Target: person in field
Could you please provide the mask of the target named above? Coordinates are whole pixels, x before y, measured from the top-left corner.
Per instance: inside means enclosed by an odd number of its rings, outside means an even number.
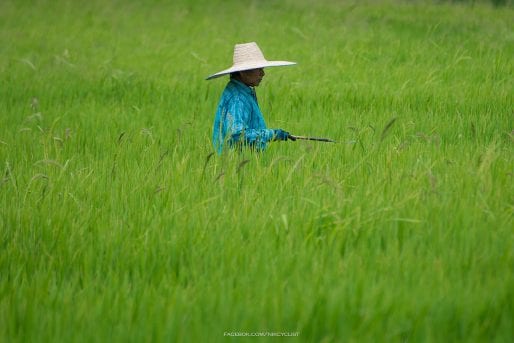
[[[269,61],[265,59],[263,54],[255,42],[241,44],[236,44],[234,48],[232,67],[209,76],[207,80],[230,74],[230,79],[221,96],[215,116],[212,139],[215,150],[220,154],[223,149],[225,143],[232,148],[240,148],[247,147],[253,150],[262,151],[266,148],[268,142],[277,141],[296,140],[287,131],[280,129],[268,129],[258,104],[255,89],[261,82],[265,74],[263,69],[267,67],[293,65],[297,63],[286,61]]]

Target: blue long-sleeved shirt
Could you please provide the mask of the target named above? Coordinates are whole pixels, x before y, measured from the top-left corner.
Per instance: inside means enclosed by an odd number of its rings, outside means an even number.
[[[214,122],[213,135],[213,144],[216,151],[221,154],[225,142],[232,147],[240,143],[247,145],[255,149],[260,151],[265,149],[268,142],[272,140],[274,136],[274,130],[267,128],[262,114],[258,105],[254,89],[235,79],[231,79],[223,92],[218,105]]]

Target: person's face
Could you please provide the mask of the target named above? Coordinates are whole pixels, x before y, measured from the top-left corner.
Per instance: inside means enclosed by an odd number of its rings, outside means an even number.
[[[255,87],[259,85],[263,78],[265,74],[263,68],[257,68],[259,69],[254,69],[240,72],[241,81],[247,85],[250,86]]]

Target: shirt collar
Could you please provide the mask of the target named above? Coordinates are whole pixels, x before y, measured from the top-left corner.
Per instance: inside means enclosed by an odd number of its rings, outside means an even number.
[[[231,79],[230,82],[232,83],[238,88],[242,90],[246,93],[252,95],[256,94],[255,93],[255,90],[242,82],[236,79]]]

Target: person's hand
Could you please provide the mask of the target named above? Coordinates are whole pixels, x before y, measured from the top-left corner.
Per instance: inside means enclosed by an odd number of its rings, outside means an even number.
[[[275,129],[274,131],[275,137],[274,135],[274,140],[284,141],[291,140],[295,141],[297,139],[290,135],[290,133],[281,129]]]

